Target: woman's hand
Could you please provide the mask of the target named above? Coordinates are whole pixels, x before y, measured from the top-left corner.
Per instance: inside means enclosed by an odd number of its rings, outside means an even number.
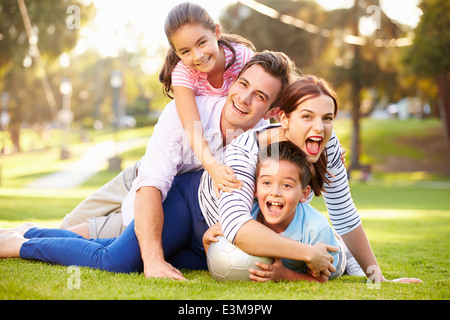
[[[399,279],[389,280],[385,280],[389,282],[400,283],[423,283],[423,281],[417,278],[397,278]]]
[[[308,261],[305,262],[311,270],[313,275],[317,278],[322,274],[328,277],[336,270],[332,263],[333,263],[334,259],[329,253],[329,251],[333,252],[337,252],[340,248],[323,243],[319,243],[311,246],[312,249]]]

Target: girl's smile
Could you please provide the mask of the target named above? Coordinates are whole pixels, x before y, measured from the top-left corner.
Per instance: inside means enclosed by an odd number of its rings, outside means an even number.
[[[214,32],[200,24],[188,24],[179,28],[173,35],[170,40],[173,47],[176,53],[183,62],[189,67],[202,72],[209,73],[217,69],[219,63],[225,63],[225,59],[218,44],[218,41],[221,37],[220,28],[217,26]]]

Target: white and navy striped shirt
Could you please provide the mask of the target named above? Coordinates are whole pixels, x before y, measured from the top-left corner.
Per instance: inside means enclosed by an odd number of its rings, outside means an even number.
[[[199,201],[202,212],[209,226],[220,220],[223,233],[228,240],[233,242],[237,232],[244,223],[252,219],[251,210],[254,199],[255,179],[255,172],[259,151],[257,133],[277,125],[270,126],[245,132],[236,138],[228,147],[223,159],[224,163],[233,169],[238,179],[244,183],[241,190],[235,190],[231,193],[221,193],[221,198],[217,200],[211,178],[205,171],[201,179],[199,190]],[[346,170],[341,160],[340,143],[333,130],[332,136],[326,146],[328,161],[327,168],[329,173],[327,177],[330,181],[330,185],[325,184],[325,191],[323,195],[327,208],[329,216],[334,228],[340,236],[353,230],[361,224],[361,220],[351,197]],[[309,203],[314,195],[312,191],[306,203]]]

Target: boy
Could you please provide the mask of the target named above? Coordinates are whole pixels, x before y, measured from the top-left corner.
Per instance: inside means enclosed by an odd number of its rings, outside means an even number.
[[[334,278],[342,275],[345,269],[346,261],[345,254],[342,246],[337,240],[333,230],[324,216],[309,205],[304,203],[307,199],[311,189],[311,181],[315,175],[313,166],[306,158],[303,152],[291,142],[285,141],[272,144],[261,151],[256,168],[256,184],[255,195],[259,202],[253,205],[252,214],[253,218],[278,233],[291,239],[305,243],[314,244],[323,242],[336,247],[340,246],[340,251],[332,253],[336,272],[329,277]],[[262,282],[271,280],[275,281],[282,280],[301,280],[325,282],[329,278],[321,274],[314,277],[303,261],[299,261],[284,259],[275,259],[272,264],[256,263],[258,269],[249,269],[251,280]],[[211,241],[216,241],[213,237],[221,233],[219,225],[215,225],[204,234],[205,250]],[[315,193],[320,194],[323,185],[312,187],[319,188]]]

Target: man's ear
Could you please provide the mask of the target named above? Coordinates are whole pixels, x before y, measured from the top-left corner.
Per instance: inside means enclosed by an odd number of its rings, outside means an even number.
[[[308,198],[311,191],[311,187],[308,185],[306,188],[302,189],[302,198],[299,200],[299,204],[300,203],[306,202]]]
[[[279,114],[280,110],[280,108],[279,107],[275,107],[267,111],[265,115],[264,114],[264,119],[267,120],[271,119],[272,118],[278,114]]]

